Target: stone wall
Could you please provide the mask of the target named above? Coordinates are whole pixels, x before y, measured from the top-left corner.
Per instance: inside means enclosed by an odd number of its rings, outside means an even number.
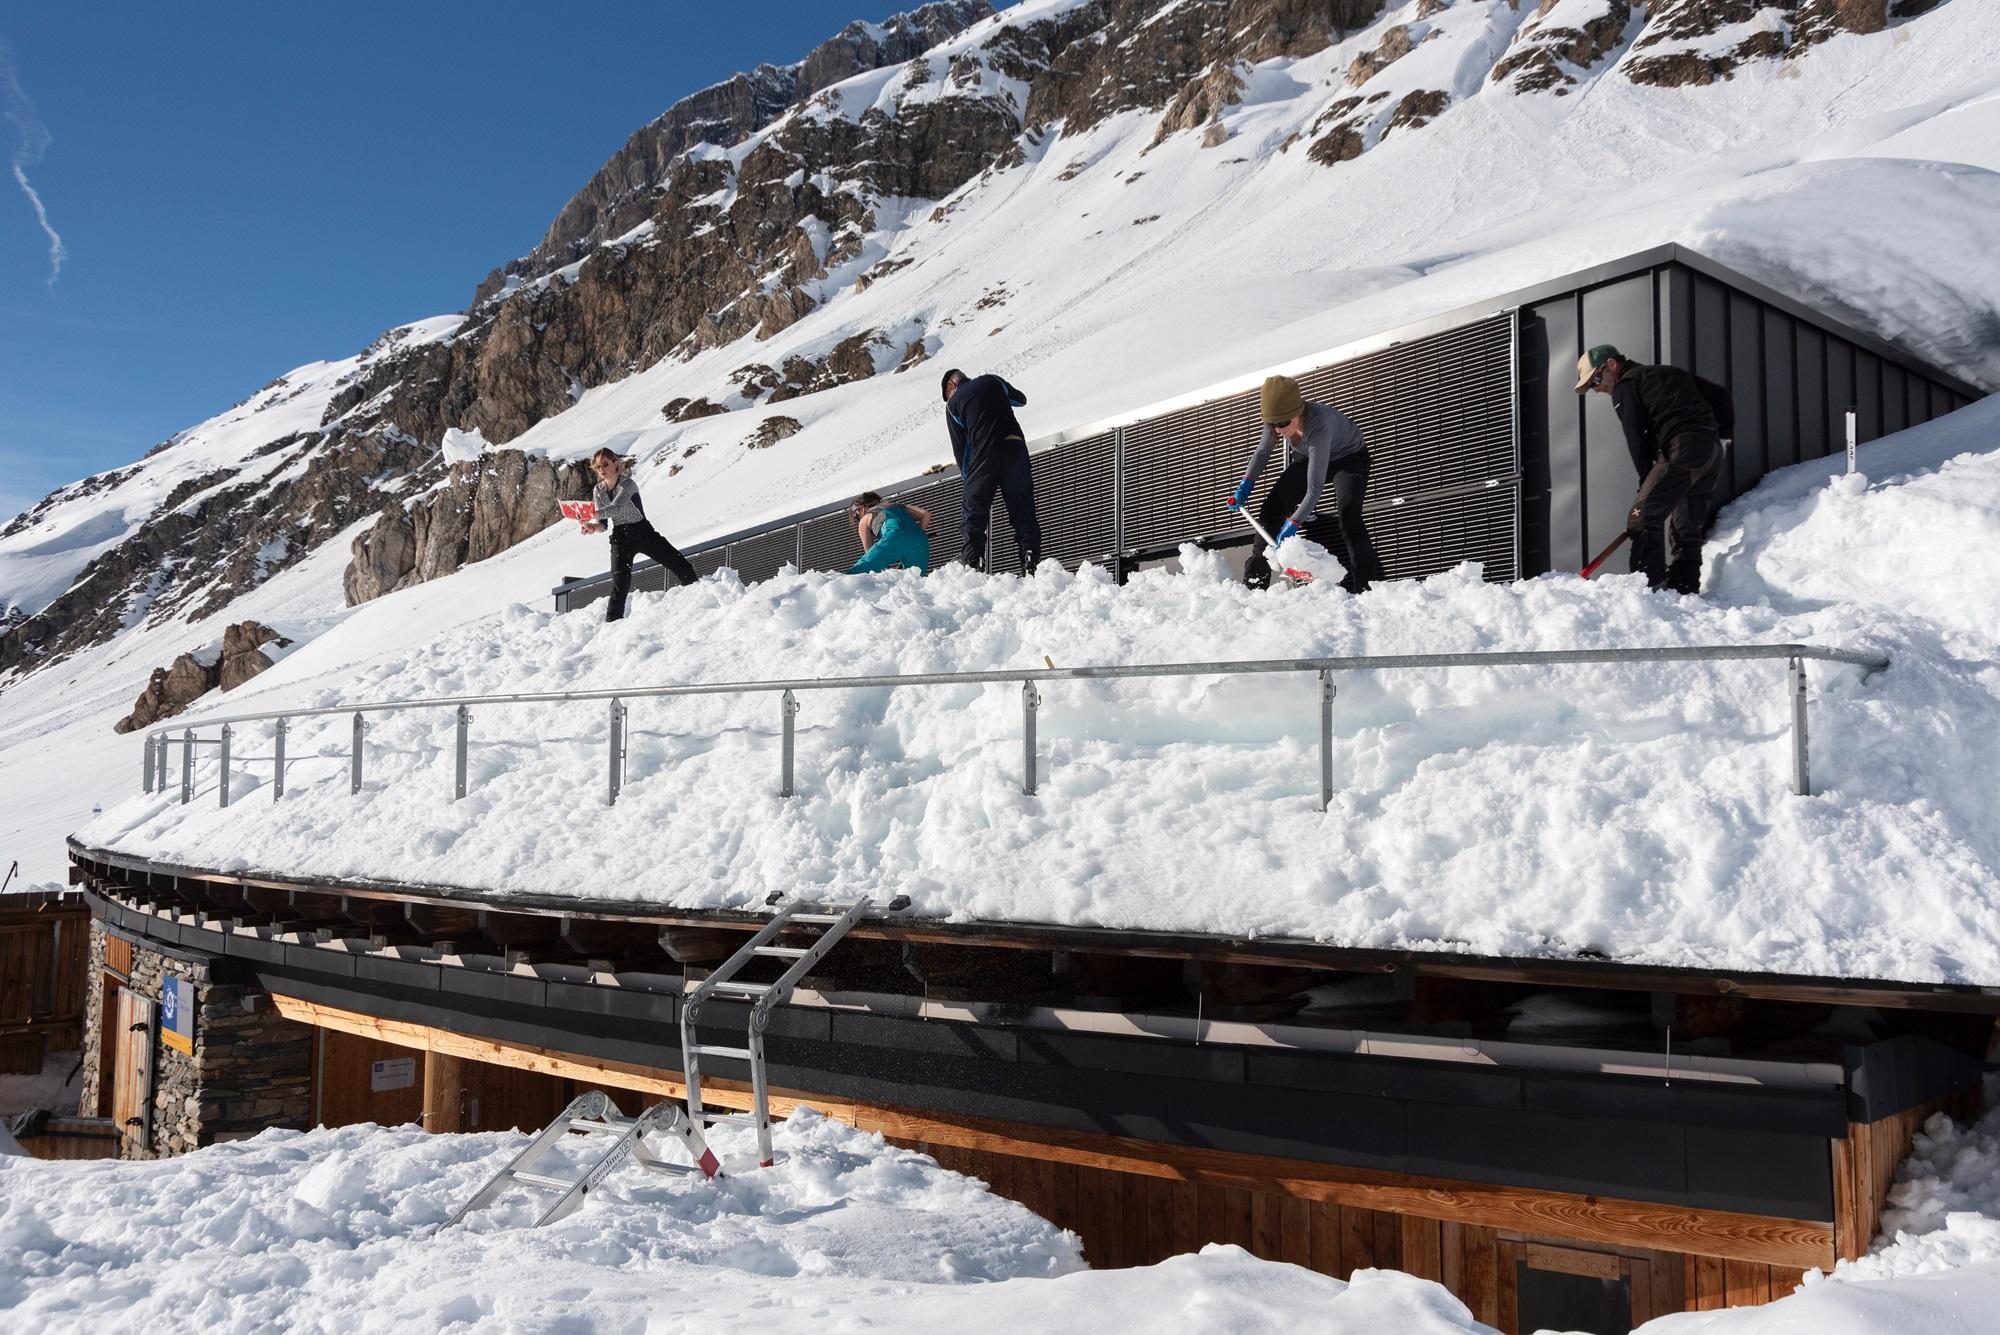
[[[159,1004],[166,975],[185,977],[193,986],[196,1016],[192,1057],[156,1041],[150,1144],[141,1144],[144,1128],[122,1128],[121,1158],[159,1158],[276,1127],[303,1129],[311,1125],[311,1029],[277,1016],[267,995],[252,984],[230,979],[231,962],[190,952],[186,959],[167,956],[141,943],[133,943],[130,988]],[[100,1106],[101,1046],[106,1036],[102,1010],[103,987],[90,987],[80,1112],[95,1116]],[[91,978],[102,978],[105,967],[105,932],[101,923],[92,922]]]

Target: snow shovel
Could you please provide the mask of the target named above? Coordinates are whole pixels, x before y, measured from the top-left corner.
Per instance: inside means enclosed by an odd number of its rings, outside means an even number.
[[[1271,556],[1275,557],[1277,545],[1270,535],[1253,515],[1244,507],[1238,510],[1257,535],[1263,539]],[[1291,567],[1281,567],[1281,573],[1298,585],[1310,584],[1314,578],[1311,572]]]
[[[1581,579],[1588,580],[1593,578],[1605,561],[1629,540],[1630,533],[1622,532],[1579,572]]]

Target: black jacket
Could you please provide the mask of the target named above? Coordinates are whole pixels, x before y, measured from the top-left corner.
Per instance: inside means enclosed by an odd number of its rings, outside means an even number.
[[[1028,403],[1025,395],[998,376],[989,374],[966,380],[945,404],[953,453],[962,475],[970,476],[977,469],[990,466],[1009,449],[1025,449],[1025,436],[1013,410]]]
[[[1611,396],[1637,473],[1643,477],[1671,440],[1684,433],[1697,432],[1719,437],[1733,429],[1733,409],[1727,390],[1675,366],[1628,364]]]

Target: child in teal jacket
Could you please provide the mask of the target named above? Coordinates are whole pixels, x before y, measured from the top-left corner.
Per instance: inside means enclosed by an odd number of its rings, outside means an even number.
[[[930,566],[930,543],[928,532],[932,522],[931,514],[920,506],[886,503],[879,493],[865,492],[849,506],[848,515],[856,523],[858,536],[865,550],[863,556],[849,568],[848,573],[864,573],[897,567],[916,568],[928,574]]]

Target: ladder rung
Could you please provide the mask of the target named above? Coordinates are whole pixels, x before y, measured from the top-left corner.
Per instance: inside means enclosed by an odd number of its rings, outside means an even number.
[[[693,1053],[703,1056],[720,1056],[750,1061],[752,1055],[749,1049],[739,1047],[705,1044],[695,1044],[690,1048]]]
[[[515,1170],[511,1175],[514,1180],[533,1186],[566,1192],[576,1185],[575,1180],[565,1179],[547,1175]]]
[[[625,1128],[614,1126],[599,1122],[572,1121],[567,1124],[569,1130],[595,1135],[621,1136],[625,1134]]]
[[[722,1124],[747,1125],[756,1125],[759,1121],[752,1112],[733,1112],[725,1114],[704,1114],[704,1121],[710,1126]]]
[[[718,994],[749,996],[760,996],[770,991],[770,986],[765,984],[726,981],[712,984],[711,991]]]
[[[840,922],[845,915],[827,914],[795,913],[786,920],[787,924],[801,923],[812,924],[832,924]]]
[[[767,956],[793,958],[798,958],[810,953],[810,948],[799,947],[761,946],[754,949],[753,954]]]

